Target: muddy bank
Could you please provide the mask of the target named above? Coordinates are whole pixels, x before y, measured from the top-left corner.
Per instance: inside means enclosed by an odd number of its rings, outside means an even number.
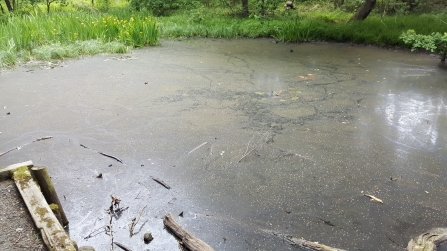
[[[403,250],[410,238],[428,229],[446,225],[446,181],[445,164],[447,132],[445,85],[447,76],[431,56],[372,48],[315,44],[278,44],[266,40],[202,40],[164,41],[160,47],[138,50],[127,56],[106,55],[63,62],[52,67],[24,67],[0,74],[0,133],[0,151],[7,150],[43,136],[52,135],[53,139],[34,143],[0,157],[0,166],[30,159],[48,168],[70,222],[71,237],[81,245],[91,245],[100,250],[109,249],[108,236],[103,234],[84,240],[90,231],[104,225],[111,194],[119,196],[128,208],[116,223],[116,240],[136,250],[175,250],[178,244],[163,228],[162,217],[167,213],[180,214],[179,223],[218,250],[286,250],[294,248],[277,236],[295,236],[350,250]],[[147,204],[141,234],[129,238],[128,224]],[[151,231],[156,239],[147,245],[141,241],[144,231]],[[160,178],[172,187],[168,190],[154,182],[150,176]],[[372,201],[363,194],[370,194],[382,200],[383,204]],[[123,163],[102,155],[98,151],[118,157]]]

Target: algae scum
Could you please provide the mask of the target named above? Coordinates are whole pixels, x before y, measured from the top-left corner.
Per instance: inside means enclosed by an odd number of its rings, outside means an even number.
[[[364,47],[318,44],[278,44],[262,40],[213,40],[163,41],[161,46],[134,51],[130,57],[100,56],[64,62],[53,68],[24,68],[2,73],[0,88],[2,104],[10,114],[1,117],[0,149],[9,149],[46,134],[55,137],[2,156],[0,160],[6,164],[32,159],[34,163],[48,168],[70,222],[70,235],[80,245],[92,245],[98,250],[109,250],[109,236],[103,233],[84,240],[91,231],[106,224],[111,193],[119,197],[123,206],[130,206],[114,223],[114,240],[136,250],[177,250],[177,242],[163,228],[162,217],[170,211],[179,223],[217,250],[297,250],[284,240],[291,235],[349,250],[403,250],[410,238],[431,228],[446,226],[446,149],[447,134],[446,95],[447,74],[432,56]],[[130,239],[128,224],[146,204],[141,231]],[[143,244],[142,237],[149,230],[155,238],[150,244]],[[152,180],[151,176],[166,182],[172,189],[167,189]],[[118,157],[124,164],[102,155],[98,151]],[[385,203],[373,202],[363,194],[373,195]]]

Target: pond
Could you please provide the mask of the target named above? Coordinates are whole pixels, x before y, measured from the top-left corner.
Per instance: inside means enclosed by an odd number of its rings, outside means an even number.
[[[447,184],[447,78],[446,69],[435,56],[368,47],[333,44],[286,44],[267,39],[245,40],[198,39],[181,41],[165,40],[159,47],[140,49],[126,55],[104,55],[37,66],[29,65],[0,73],[0,104],[4,112],[0,118],[0,152],[51,135],[52,139],[32,143],[0,157],[0,166],[28,160],[48,168],[70,222],[70,236],[81,245],[92,245],[98,250],[110,249],[110,237],[101,231],[110,219],[105,210],[110,206],[112,194],[120,198],[122,207],[128,207],[114,223],[114,240],[136,250],[178,250],[178,243],[163,227],[162,218],[170,211],[179,223],[217,250],[300,250],[284,240],[292,236],[347,250],[404,250],[411,238],[431,228],[447,226]],[[133,238],[129,237],[128,224],[146,204]],[[150,244],[143,244],[142,235],[150,230],[155,238]],[[161,179],[172,188],[167,190],[150,177]],[[120,158],[121,163],[98,152]],[[375,201],[364,195],[371,195],[383,202]],[[90,234],[99,228],[98,234]]]

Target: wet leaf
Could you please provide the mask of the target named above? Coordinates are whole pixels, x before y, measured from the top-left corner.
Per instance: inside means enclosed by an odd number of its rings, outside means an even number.
[[[258,95],[262,95],[262,96],[267,94],[264,92],[253,92]]]

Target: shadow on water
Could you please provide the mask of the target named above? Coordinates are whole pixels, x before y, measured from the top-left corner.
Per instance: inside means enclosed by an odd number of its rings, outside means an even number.
[[[81,245],[91,245],[102,251],[109,248],[109,237],[103,233],[93,238],[83,239],[94,229],[100,228],[108,221],[105,212],[110,202],[110,193],[119,196],[124,206],[129,206],[115,226],[115,240],[135,249],[176,250],[178,245],[163,228],[162,218],[168,211],[178,216],[179,222],[217,250],[298,250],[283,240],[285,236],[295,236],[349,250],[404,250],[410,238],[434,227],[443,227],[447,224],[446,207],[446,150],[447,132],[445,67],[430,56],[375,48],[322,44],[276,44],[267,39],[255,40],[209,40],[163,41],[162,46],[139,50],[126,57],[101,56],[65,62],[52,69],[26,67],[2,73],[0,89],[2,104],[12,114],[1,117],[1,149],[15,146],[31,138],[52,134],[54,138],[4,156],[0,160],[5,164],[31,159],[38,165],[47,165],[71,220],[70,234]],[[127,225],[144,205],[148,205],[142,219],[144,228],[130,239]],[[78,146],[82,144],[123,159],[123,164]],[[143,244],[141,235],[150,230],[156,238],[150,245]],[[150,176],[161,178],[172,187],[169,191],[153,181]],[[383,204],[371,200],[364,193],[383,199]],[[94,178],[103,172],[103,179]]]

